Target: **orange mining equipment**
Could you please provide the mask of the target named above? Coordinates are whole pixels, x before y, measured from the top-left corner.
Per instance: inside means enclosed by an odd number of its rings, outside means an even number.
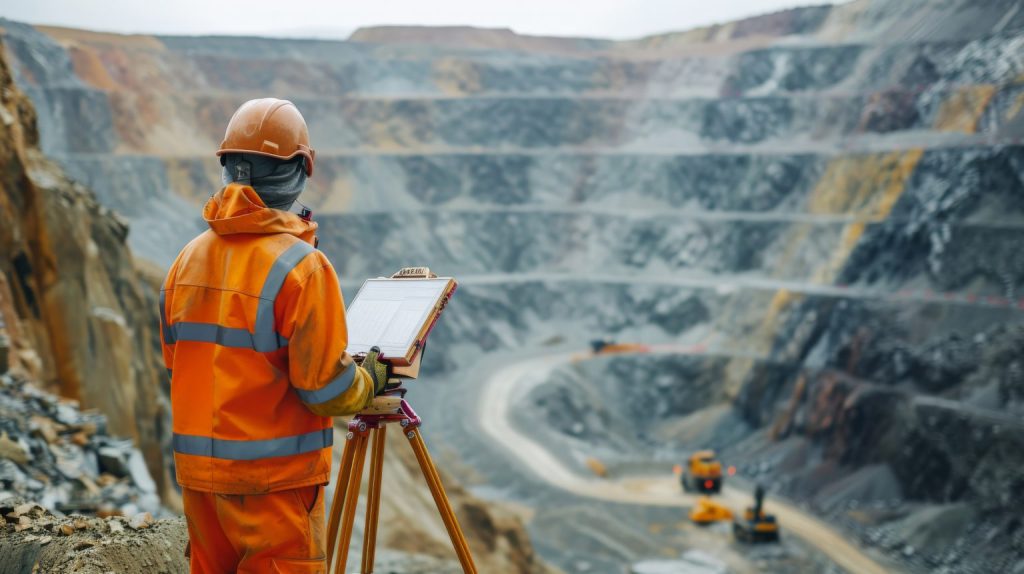
[[[681,484],[684,491],[690,491],[711,494],[719,493],[721,489],[723,480],[721,463],[717,460],[715,452],[711,450],[701,450],[691,455],[687,464],[681,473]]]
[[[698,525],[705,526],[715,522],[729,521],[733,519],[733,515],[730,509],[724,505],[715,501],[708,496],[703,496],[698,501],[689,514],[690,520]]]
[[[764,489],[761,485],[757,485],[755,492],[755,503],[753,507],[748,507],[741,518],[734,521],[733,526],[733,532],[737,541],[748,543],[775,542],[779,541],[779,528],[774,515],[765,513],[763,509]]]

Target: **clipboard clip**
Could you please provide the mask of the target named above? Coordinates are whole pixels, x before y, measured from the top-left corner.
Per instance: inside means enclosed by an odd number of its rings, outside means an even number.
[[[401,269],[390,277],[393,279],[430,279],[437,278],[436,274],[432,273],[428,267],[406,267]]]

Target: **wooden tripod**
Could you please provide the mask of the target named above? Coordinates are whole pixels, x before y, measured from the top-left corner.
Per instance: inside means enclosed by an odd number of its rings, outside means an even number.
[[[421,420],[402,396],[404,390],[376,399],[374,407],[355,416],[349,424],[328,525],[328,539],[327,562],[329,570],[335,557],[333,574],[344,574],[346,566],[367,449],[372,437],[372,451],[360,574],[372,574],[374,569],[376,538],[381,495],[382,476],[387,423],[398,423],[409,440],[425,480],[433,497],[464,572],[470,574],[477,573],[468,545],[444,489],[436,468],[419,431]]]

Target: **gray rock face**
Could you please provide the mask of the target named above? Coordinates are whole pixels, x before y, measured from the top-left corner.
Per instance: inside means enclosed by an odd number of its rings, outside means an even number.
[[[45,153],[110,153],[117,142],[112,114],[106,94],[85,84],[75,73],[73,64],[67,51],[30,26],[4,20],[4,26],[7,33],[23,41],[5,42],[5,47],[20,64],[13,66],[13,73],[20,87],[28,94],[37,110],[41,147]]]

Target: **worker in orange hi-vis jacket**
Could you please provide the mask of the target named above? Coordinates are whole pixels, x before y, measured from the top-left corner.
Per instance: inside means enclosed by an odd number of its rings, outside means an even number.
[[[365,408],[386,385],[389,370],[372,352],[359,367],[346,352],[347,332],[343,300],[335,271],[326,257],[315,248],[317,223],[289,211],[313,172],[315,157],[304,118],[291,102],[270,98],[248,101],[233,114],[219,151],[225,186],[208,201],[202,213],[210,228],[188,244],[175,259],[160,294],[161,336],[165,363],[171,374],[174,458],[189,530],[192,573],[267,572],[310,573],[326,571],[323,486],[328,483],[333,437],[331,416],[351,414]]]

